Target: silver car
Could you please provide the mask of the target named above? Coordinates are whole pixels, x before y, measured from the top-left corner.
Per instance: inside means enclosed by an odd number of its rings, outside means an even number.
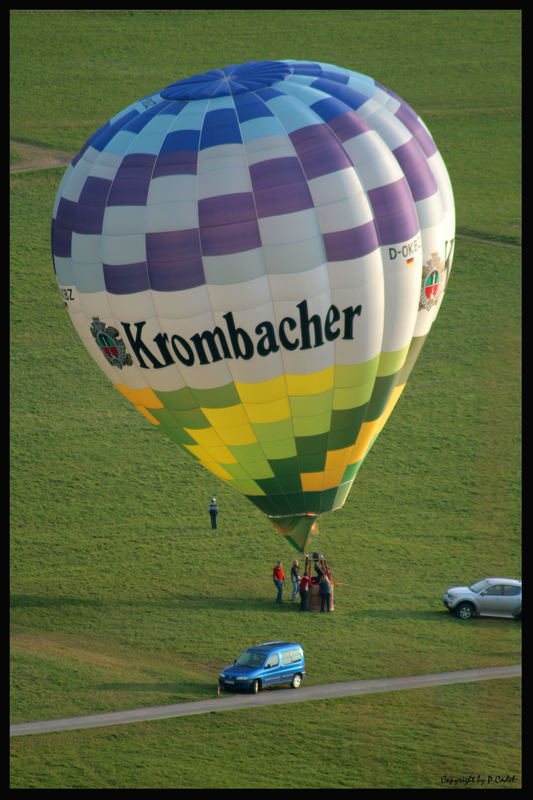
[[[452,587],[443,594],[443,604],[460,619],[466,620],[479,615],[510,617],[520,617],[522,609],[522,584],[520,580],[501,578],[486,578],[469,586]]]

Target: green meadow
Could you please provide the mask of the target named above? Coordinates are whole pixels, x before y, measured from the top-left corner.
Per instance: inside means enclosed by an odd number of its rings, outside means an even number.
[[[440,599],[445,588],[491,575],[521,577],[521,14],[519,10],[214,10],[12,10],[10,14],[11,145],[13,165],[21,156],[19,142],[76,153],[97,127],[135,100],[188,75],[250,60],[290,58],[332,62],[374,77],[404,98],[425,120],[448,167],[456,200],[457,232],[454,262],[444,303],[400,401],[360,471],[343,509],[320,519],[320,544],[337,580],[335,613],[300,615],[292,602],[276,606],[271,567],[281,558],[287,573],[297,553],[256,508],[162,435],[117,392],[88,355],[67,315],[55,279],[50,250],[50,220],[63,168],[11,174],[10,217],[10,487],[11,723],[216,697],[218,671],[251,644],[269,639],[295,639],[305,647],[308,684],[409,675],[518,663],[521,659],[521,621],[483,618],[464,623],[447,614]],[[10,788],[521,788],[521,681],[517,678],[187,717],[89,730],[12,738]],[[211,530],[206,506],[214,493],[220,506],[218,530]]]

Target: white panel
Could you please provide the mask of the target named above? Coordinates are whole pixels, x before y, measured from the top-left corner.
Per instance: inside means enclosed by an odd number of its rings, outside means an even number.
[[[102,259],[103,263],[111,265],[126,265],[146,261],[146,242],[144,234],[126,236],[102,235]]]
[[[246,143],[245,147],[249,164],[251,165],[271,159],[290,157],[295,157],[295,149],[287,135],[278,135],[256,139]]]
[[[196,175],[169,175],[154,178],[150,181],[147,198],[147,205],[166,203],[174,203],[177,201],[192,201],[196,196]]]
[[[250,308],[255,308],[271,301],[271,291],[268,276],[263,275],[255,279],[238,283],[223,285],[215,285],[211,284],[207,287],[211,308],[215,311],[226,312],[230,310],[234,312]]]
[[[146,218],[146,210],[144,206],[106,206],[104,213],[102,231],[103,234],[116,235],[137,235],[145,230]]]
[[[145,222],[145,229],[147,233],[168,232],[172,232],[195,229],[199,227],[198,208],[196,201],[187,202],[167,202],[154,205],[149,205],[144,209],[146,221]]]
[[[277,245],[298,242],[311,239],[316,239],[319,231],[315,209],[311,208],[287,214],[283,214],[262,218],[258,220],[261,238],[262,246]]]
[[[197,316],[208,312],[210,308],[210,301],[207,287],[204,283],[203,285],[189,289],[179,291],[167,292],[161,292],[152,290],[152,299],[155,311],[159,317],[177,320],[186,318],[192,316]]]
[[[93,263],[102,262],[102,236],[99,234],[80,234],[73,232],[71,243],[71,254],[72,260],[81,263]]]

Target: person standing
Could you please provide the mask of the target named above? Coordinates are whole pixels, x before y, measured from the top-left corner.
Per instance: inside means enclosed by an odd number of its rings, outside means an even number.
[[[277,604],[282,602],[282,594],[284,578],[283,566],[281,561],[278,561],[273,571],[273,580],[278,592],[276,599]]]
[[[319,586],[319,590],[321,601],[321,613],[324,612],[324,606],[327,606],[327,612],[330,613],[331,603],[331,582],[327,575],[324,572],[321,578]]]
[[[305,573],[301,580],[300,585],[300,594],[301,602],[300,611],[306,611],[308,610],[307,606],[309,586],[311,582],[310,577]]]
[[[217,529],[217,523],[218,507],[215,496],[213,497],[209,506],[209,510],[211,521],[211,529]]]
[[[293,587],[291,601],[295,600],[298,594],[300,578],[299,573],[299,567],[298,562],[299,561],[295,560],[291,569],[291,578]]]

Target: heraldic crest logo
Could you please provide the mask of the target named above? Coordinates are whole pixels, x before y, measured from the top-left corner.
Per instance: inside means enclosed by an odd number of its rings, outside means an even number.
[[[438,302],[443,293],[445,284],[444,277],[445,264],[443,260],[439,257],[438,253],[432,253],[431,258],[423,265],[422,284],[422,288],[420,298],[419,310],[424,309],[428,311]]]
[[[91,332],[96,341],[96,343],[108,362],[108,363],[121,369],[125,365],[132,365],[132,358],[126,351],[126,347],[120,336],[119,331],[112,327],[107,327],[98,317],[94,317],[90,328]]]

